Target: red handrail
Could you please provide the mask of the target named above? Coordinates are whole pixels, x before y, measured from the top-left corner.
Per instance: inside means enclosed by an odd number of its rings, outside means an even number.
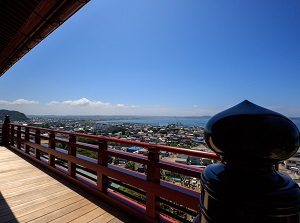
[[[216,160],[220,160],[220,157],[213,153],[192,150],[129,140],[78,133],[61,131],[14,124],[9,124],[9,146],[33,160],[48,168],[54,172],[100,197],[108,202],[141,219],[146,219],[151,222],[170,221],[178,215],[162,209],[160,204],[167,206],[171,205],[173,209],[184,210],[194,217],[199,211],[198,207],[200,192],[161,179],[160,174],[162,170],[166,170],[179,173],[186,176],[200,178],[200,174],[203,169],[184,164],[166,161],[159,159],[159,151],[165,151]],[[143,164],[147,167],[147,173],[140,173],[123,168],[109,163],[109,157],[117,157]],[[120,151],[113,148],[108,148],[108,143],[115,143],[124,145],[139,146],[148,149],[148,156]],[[136,200],[129,196],[124,196],[124,193],[118,192],[119,188],[112,188],[111,182],[117,182],[139,192],[145,198],[145,202]],[[82,148],[97,153],[97,158],[93,159],[77,154],[77,148]],[[77,142],[78,137],[90,139],[97,141],[97,145],[86,143]],[[66,145],[66,149],[61,149],[57,148],[56,143],[62,143]],[[58,160],[63,160],[64,165],[59,164]],[[47,140],[47,144],[42,144],[43,140]],[[184,218],[178,218],[179,221],[185,221]],[[84,173],[78,172],[81,167]],[[41,134],[46,132],[48,135]],[[90,178],[86,176],[91,174]]]

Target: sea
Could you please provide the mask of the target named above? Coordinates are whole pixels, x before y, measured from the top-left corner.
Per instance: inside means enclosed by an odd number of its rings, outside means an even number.
[[[209,116],[195,117],[188,117],[168,116],[134,116],[136,117],[131,117],[120,119],[122,118],[109,120],[102,121],[98,121],[98,123],[107,123],[111,124],[115,123],[116,124],[124,123],[128,123],[147,124],[157,126],[166,126],[170,124],[173,124],[185,126],[195,126],[204,127],[210,117]]]
[[[166,126],[170,124],[173,124],[185,126],[192,126],[205,127],[206,124],[211,117],[209,116],[202,116],[198,117],[194,116],[188,116],[184,117],[180,116],[136,116],[124,117],[124,116],[118,118],[114,117],[115,119],[100,121],[97,122],[100,123],[108,123],[112,124],[113,123],[117,124],[124,123],[129,123],[148,124],[158,126]],[[300,131],[300,117],[295,118],[293,117],[294,118],[289,118],[298,128]]]
[[[289,118],[290,120],[294,122],[294,123],[298,128],[300,131],[300,117],[296,117],[298,118]]]

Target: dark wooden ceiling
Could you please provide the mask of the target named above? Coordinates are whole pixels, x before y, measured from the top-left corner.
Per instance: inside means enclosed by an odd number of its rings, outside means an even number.
[[[0,77],[21,58],[35,46],[76,12],[90,0],[25,0],[27,1],[19,0],[0,0]]]

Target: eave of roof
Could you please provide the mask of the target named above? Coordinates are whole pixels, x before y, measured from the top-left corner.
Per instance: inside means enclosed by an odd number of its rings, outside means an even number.
[[[0,40],[0,77],[21,58],[46,37],[69,18],[91,0],[36,0],[30,1],[8,0],[0,0],[0,33],[1,31]]]

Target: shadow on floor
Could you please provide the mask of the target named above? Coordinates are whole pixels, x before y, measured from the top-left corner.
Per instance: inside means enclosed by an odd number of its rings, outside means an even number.
[[[5,219],[8,217],[15,219],[14,215],[6,201],[1,192],[0,193],[0,222],[5,222]]]

